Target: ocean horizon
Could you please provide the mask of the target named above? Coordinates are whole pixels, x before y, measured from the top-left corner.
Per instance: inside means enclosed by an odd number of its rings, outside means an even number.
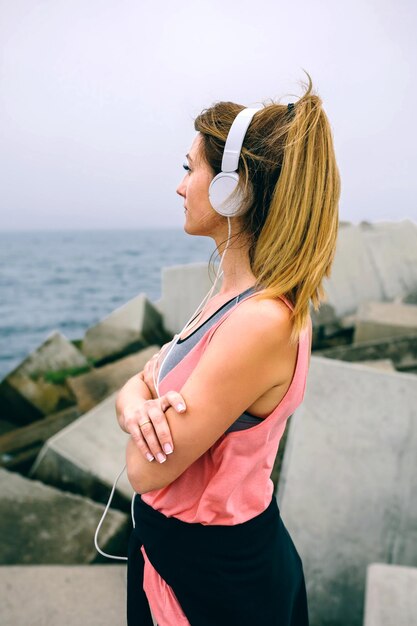
[[[82,338],[87,328],[140,293],[145,293],[153,303],[161,297],[161,271],[163,267],[194,262],[208,262],[215,249],[214,239],[189,235],[180,228],[148,228],[135,230],[108,230],[104,229],[78,230],[40,230],[0,231],[0,381],[57,329],[70,340]]]

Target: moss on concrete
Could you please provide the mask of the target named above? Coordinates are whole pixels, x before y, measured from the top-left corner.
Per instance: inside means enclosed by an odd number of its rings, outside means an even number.
[[[42,377],[45,381],[54,384],[60,384],[64,383],[67,377],[72,376],[76,376],[87,372],[91,370],[91,366],[90,364],[86,366],[67,368],[55,371],[49,371],[44,373]]]

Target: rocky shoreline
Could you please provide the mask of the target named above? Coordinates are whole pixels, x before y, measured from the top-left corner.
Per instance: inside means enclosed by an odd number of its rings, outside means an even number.
[[[417,597],[417,505],[415,501],[417,463],[417,225],[407,220],[396,223],[340,223],[338,244],[331,277],[325,283],[327,299],[318,312],[311,310],[313,325],[313,353],[305,401],[288,421],[272,474],[281,513],[304,561],[312,626],[406,624],[373,619],[383,602],[384,577],[406,576]],[[104,558],[95,551],[93,537],[117,473],[122,469],[127,435],[118,428],[113,407],[117,392],[126,380],[142,369],[147,360],[180,329],[211,286],[205,263],[167,267],[162,272],[162,298],[152,303],[143,292],[85,331],[84,338],[72,341],[56,331],[0,382],[0,531],[3,539],[0,551],[0,576],[11,584],[5,624],[15,624],[20,605],[12,600],[27,567],[56,569],[72,590],[77,588],[77,576],[89,578],[91,568],[118,579],[118,594],[123,592],[120,579],[123,566],[103,567]],[[100,539],[101,548],[113,554],[126,554],[132,491],[125,474],[120,478]],[[93,621],[84,624],[119,624],[116,619]],[[40,623],[71,624],[60,620]]]

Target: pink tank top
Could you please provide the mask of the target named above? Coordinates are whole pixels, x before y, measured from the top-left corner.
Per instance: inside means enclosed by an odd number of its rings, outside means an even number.
[[[273,493],[273,483],[270,477],[280,441],[285,429],[287,419],[302,402],[305,391],[311,347],[312,324],[310,318],[300,335],[296,363],[292,380],[286,393],[274,410],[261,422],[247,429],[230,432],[221,436],[212,447],[208,450],[168,486],[142,494],[142,500],[168,517],[172,516],[189,523],[233,525],[244,522],[263,512],[269,506]],[[201,338],[176,366],[170,370],[159,384],[160,395],[170,390],[180,390],[195,367],[218,326],[245,300],[256,295],[256,291],[229,309]],[[281,298],[292,309],[288,299]]]

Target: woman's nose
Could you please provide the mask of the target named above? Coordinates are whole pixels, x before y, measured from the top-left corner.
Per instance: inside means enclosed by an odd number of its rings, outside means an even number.
[[[185,197],[186,186],[185,181],[185,176],[184,178],[178,186],[176,190],[176,193],[181,196],[184,197]]]

